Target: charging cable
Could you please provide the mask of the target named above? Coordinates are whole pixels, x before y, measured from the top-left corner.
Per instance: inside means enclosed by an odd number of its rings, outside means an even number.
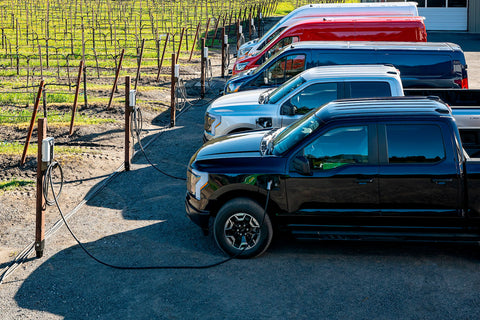
[[[165,269],[206,269],[215,267],[234,259],[242,254],[246,248],[242,249],[239,253],[228,258],[215,263],[204,265],[181,265],[173,266],[175,265],[153,266],[120,266],[108,263],[101,260],[88,251],[82,242],[77,237],[72,230],[66,220],[58,201],[58,195],[52,192],[54,201],[63,221],[69,232],[81,248],[90,258],[103,265],[114,269],[129,270],[142,270]],[[263,225],[267,211],[272,181],[269,181],[267,185],[267,193],[262,222],[260,229]],[[47,170],[45,174],[45,179],[53,191],[53,185],[52,170]],[[61,169],[61,166],[56,162],[52,162],[50,166]],[[62,175],[61,185],[63,185],[63,172]]]

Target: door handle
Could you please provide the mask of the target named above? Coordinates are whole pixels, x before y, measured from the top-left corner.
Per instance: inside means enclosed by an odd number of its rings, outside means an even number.
[[[438,185],[444,185],[448,182],[452,182],[454,180],[451,178],[440,179],[438,178],[432,178],[432,182]]]
[[[369,183],[372,183],[374,180],[374,178],[367,178],[363,179],[356,179],[356,183],[361,185]]]

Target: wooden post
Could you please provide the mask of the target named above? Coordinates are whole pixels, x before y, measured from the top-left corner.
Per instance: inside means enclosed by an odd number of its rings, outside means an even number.
[[[134,89],[137,90],[138,81],[140,77],[140,70],[143,57],[144,47],[145,39],[142,39],[141,50],[140,55],[138,59],[138,63],[136,76],[135,81],[135,85]]]
[[[131,117],[130,96],[130,87],[131,81],[130,76],[126,76],[125,79],[125,154],[124,163],[125,171],[130,171],[131,163],[132,149],[131,138],[131,134],[130,121]]]
[[[36,191],[36,216],[35,239],[35,249],[37,258],[42,258],[45,245],[45,232],[44,228],[45,224],[45,215],[46,205],[43,192],[44,169],[42,167],[42,142],[46,135],[47,118],[39,118],[38,121],[38,141],[37,164]]]
[[[189,60],[187,61],[191,61],[194,49],[195,49],[196,42],[199,32],[200,27],[200,23],[198,23],[194,39],[191,50]]]
[[[168,32],[166,38],[165,42],[161,59],[160,64],[158,70],[156,81],[158,82],[159,80],[160,75],[165,53],[169,39],[169,34]]]
[[[80,63],[78,74],[75,91],[74,101],[72,111],[71,121],[70,126],[69,135],[72,135],[73,133],[73,126],[74,124],[76,111],[80,85],[82,72],[83,70],[83,59]]]
[[[225,28],[222,28],[222,33],[221,35],[222,39],[221,44],[222,42],[222,53],[221,55],[222,59],[221,74],[221,78],[224,78],[225,76],[226,58],[226,49],[227,44],[225,41],[226,34],[225,33]]]
[[[176,57],[175,64],[177,63],[180,55],[181,48],[184,35],[185,29],[186,28],[182,28],[182,29],[179,45]]]
[[[175,64],[176,60],[175,53],[172,53],[171,79],[171,95],[170,116],[170,127],[174,127],[175,126],[176,108],[175,102],[176,98],[175,93],[176,80],[175,73]]]
[[[205,66],[205,54],[204,56],[205,51],[205,47],[206,39],[204,38],[202,38],[201,43],[201,80],[200,78],[201,84],[201,91],[200,95],[202,99],[205,97],[205,78],[206,73]]]
[[[27,137],[22,156],[20,164],[23,166],[25,163],[28,148],[32,134],[33,130],[33,128],[37,113],[40,101],[41,96],[42,98],[42,93],[44,86],[44,80],[41,80],[37,94],[32,115],[28,132]]]
[[[110,109],[113,100],[113,96],[117,86],[119,75],[121,68],[123,60],[125,49],[122,49],[122,51],[120,57],[118,66],[116,72],[113,86],[108,104],[107,109]]]

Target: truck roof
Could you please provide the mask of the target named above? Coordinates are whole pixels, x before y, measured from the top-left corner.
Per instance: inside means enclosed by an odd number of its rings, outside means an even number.
[[[351,99],[339,100],[328,103],[317,112],[317,117],[326,122],[334,119],[343,118],[353,119],[354,118],[365,117],[372,118],[390,116],[396,117],[405,116],[409,118],[418,117],[432,117],[430,118],[452,117],[449,107],[437,98],[423,97],[388,97],[386,98],[373,98]]]
[[[387,65],[369,64],[371,65],[341,65],[323,66],[311,68],[303,72],[301,76],[308,81],[315,79],[343,78],[362,77],[368,78],[383,77],[388,77],[395,78],[400,75],[399,71],[395,67]]]
[[[284,51],[295,49],[349,49],[372,50],[416,50],[423,51],[421,50],[448,51],[461,51],[461,47],[457,44],[445,42],[385,42],[363,41],[300,41],[285,48]]]

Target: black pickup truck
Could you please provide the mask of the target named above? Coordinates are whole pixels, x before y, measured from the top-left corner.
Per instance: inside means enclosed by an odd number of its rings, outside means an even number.
[[[393,98],[346,100],[335,101],[313,111],[287,128],[254,131],[225,136],[208,142],[197,151],[189,163],[186,202],[186,210],[189,217],[205,231],[209,229],[209,220],[213,218],[212,230],[217,243],[225,253],[245,258],[257,256],[263,253],[269,245],[274,231],[286,229],[300,239],[355,240],[459,241],[466,242],[480,240],[480,159],[469,158],[463,148],[458,129],[448,106],[434,98],[397,97]]]

